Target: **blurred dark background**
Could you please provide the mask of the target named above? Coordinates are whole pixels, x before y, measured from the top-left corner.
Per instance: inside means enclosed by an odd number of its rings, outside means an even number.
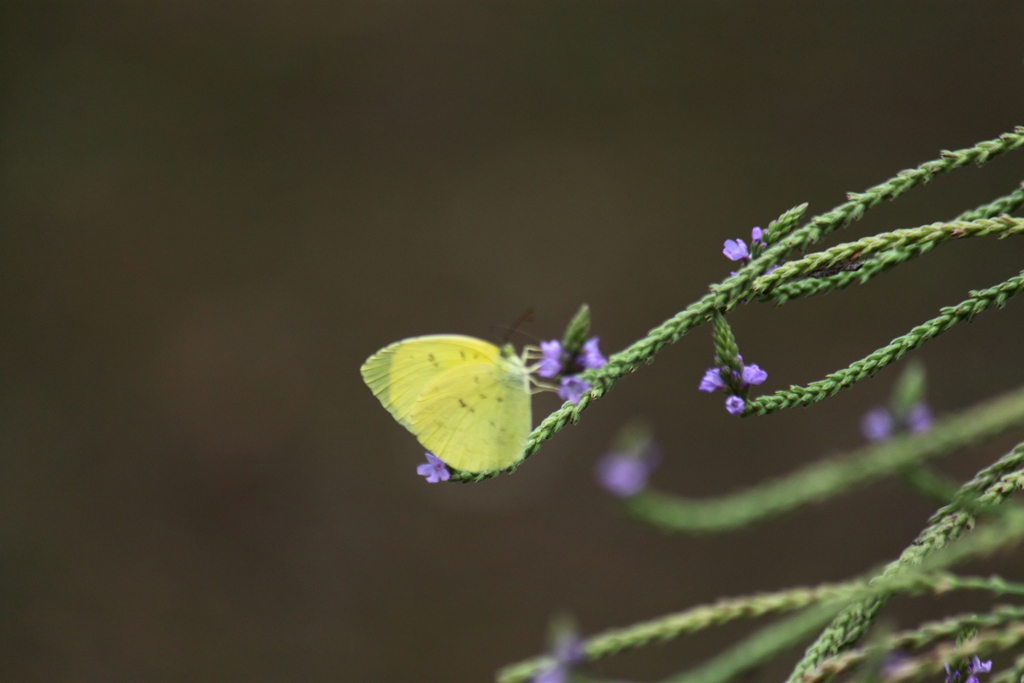
[[[528,333],[555,338],[580,303],[589,302],[604,351],[621,350],[732,270],[720,247],[803,201],[817,214],[901,170],[1024,124],[1024,5],[1018,2],[90,3],[4,2],[0,8],[0,353],[0,666],[5,680],[178,680],[481,681],[504,664],[542,651],[548,618],[569,611],[587,634],[728,595],[842,578],[895,556],[935,507],[890,480],[743,532],[720,537],[667,536],[633,523],[592,480],[592,465],[629,417],[649,417],[667,454],[654,485],[694,497],[730,491],[861,444],[859,416],[887,399],[898,365],[821,405],[740,421],[695,387],[712,357],[709,329],[697,330],[619,386],[513,475],[477,485],[427,485],[413,472],[423,450],[372,398],[357,370],[367,355],[396,339],[433,332],[490,337],[531,305],[537,313]],[[954,243],[860,288],[778,307],[747,305],[732,316],[744,356],[770,372],[764,391],[812,381],[861,357],[967,295],[1021,271],[1024,241],[1013,239]],[[931,402],[940,416],[1021,384],[1024,300],[949,332],[914,354],[929,367]],[[937,221],[1011,191],[1024,177],[1024,151],[962,171],[877,209],[831,241]],[[740,626],[601,663],[600,674],[651,680],[693,665],[744,632]],[[1011,436],[946,461],[944,471],[964,478],[1014,443]],[[961,603],[925,598],[894,605],[895,625],[956,608]],[[1018,553],[974,568],[1020,577]],[[535,421],[559,405],[551,395],[534,400]],[[786,674],[784,662],[757,674],[765,682]]]

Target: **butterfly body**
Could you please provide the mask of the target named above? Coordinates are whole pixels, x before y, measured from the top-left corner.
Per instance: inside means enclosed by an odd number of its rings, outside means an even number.
[[[503,469],[520,461],[531,426],[530,383],[528,369],[510,346],[500,347],[472,337],[457,335],[432,335],[405,339],[383,348],[368,359],[360,368],[364,381],[395,419],[413,433],[424,447],[454,469],[475,473]]]

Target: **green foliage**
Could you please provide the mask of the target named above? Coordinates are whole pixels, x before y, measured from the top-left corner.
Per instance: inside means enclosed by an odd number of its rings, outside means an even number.
[[[530,435],[525,446],[525,458],[535,453],[544,442],[570,423],[576,423],[589,405],[604,396],[620,378],[651,362],[657,353],[692,330],[729,312],[744,301],[767,297],[779,302],[801,295],[831,291],[879,273],[950,240],[991,235],[1002,237],[1023,232],[1024,220],[992,213],[1018,207],[1023,200],[1021,189],[961,215],[959,220],[877,235],[808,255],[784,266],[789,256],[814,244],[827,235],[860,219],[868,209],[948,172],[972,164],[981,165],[998,156],[1024,146],[1024,125],[993,140],[983,141],[967,149],[943,152],[940,158],[906,171],[862,193],[848,193],[849,201],[810,220],[797,230],[790,229],[803,213],[805,204],[788,210],[769,226],[770,246],[724,282],[711,286],[708,294],[653,329],[647,335],[611,357],[602,369],[586,371],[582,376],[593,388],[575,405],[567,403],[549,415]],[[1024,291],[1024,272],[988,289],[970,292],[969,298],[955,306],[942,309],[939,316],[919,326],[865,358],[805,388],[795,387],[748,402],[746,414],[766,414],[783,408],[814,403],[869,376],[952,327],[992,307],[1000,308],[1011,298]],[[502,470],[475,474],[454,471],[452,481],[475,482],[501,474]],[[822,275],[829,268],[848,264],[854,256],[870,258],[859,270],[845,270],[833,275]],[[804,289],[778,291],[793,284]],[[518,465],[504,471],[513,472]]]
[[[909,681],[939,674],[946,663],[962,663],[972,656],[1014,651],[1024,645],[1024,605],[1001,605],[983,613],[954,616],[898,632],[882,629],[865,639],[890,597],[973,589],[997,595],[1024,596],[1024,584],[949,573],[948,567],[1011,547],[1024,539],[1024,506],[1011,498],[1024,488],[1024,442],[960,485],[928,470],[928,462],[1024,426],[1024,387],[941,420],[925,433],[902,433],[847,454],[815,462],[789,475],[723,497],[692,500],[651,489],[623,499],[624,510],[639,521],[679,533],[723,533],[827,499],[886,476],[898,475],[911,487],[941,505],[914,541],[892,562],[853,580],[725,599],[592,636],[584,641],[585,660],[591,661],[740,619],[786,614],[703,664],[667,679],[675,683],[727,683],[817,634],[793,669],[788,683],[821,683],[850,673],[867,683]],[[746,395],[733,374],[741,371],[740,346],[726,318],[740,302],[785,302],[862,283],[950,241],[989,236],[1003,238],[1024,234],[1024,219],[1007,215],[1024,205],[1024,186],[945,222],[874,235],[794,258],[827,235],[861,218],[868,209],[955,169],[1024,147],[1024,126],[1014,131],[902,172],[797,227],[806,210],[806,203],[785,212],[764,231],[764,244],[745,265],[698,300],[610,359],[605,367],[584,374],[592,389],[576,406],[567,403],[543,420],[527,439],[527,457],[614,387],[617,380],[650,362],[658,352],[698,326],[712,323],[716,367],[732,393]],[[817,381],[748,400],[744,416],[767,415],[786,408],[814,404],[875,373],[945,331],[1024,292],[1024,271],[1002,283],[969,293],[967,298],[861,359]],[[890,413],[895,421],[904,423],[926,395],[926,373],[918,361],[907,365],[891,393]],[[496,676],[503,683],[529,680],[553,664],[551,657],[538,657],[505,667]],[[991,683],[1024,683],[1023,654],[990,678]],[[584,306],[570,324],[564,340],[581,344],[589,330],[589,310]],[[453,473],[453,479],[471,483],[500,473]],[[902,657],[889,662],[885,656],[898,651]]]

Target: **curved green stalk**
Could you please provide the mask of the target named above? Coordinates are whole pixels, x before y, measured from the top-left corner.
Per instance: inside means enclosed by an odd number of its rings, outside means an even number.
[[[756,279],[751,290],[758,295],[769,295],[774,287],[789,280],[806,276],[817,271],[825,270],[858,258],[864,258],[882,252],[895,251],[907,254],[906,258],[925,253],[937,246],[957,239],[995,235],[1001,238],[1024,233],[1024,218],[1014,218],[1007,216],[1000,216],[995,218],[939,223],[874,235],[830,248],[784,264],[772,272]]]
[[[939,504],[947,504],[955,498],[959,488],[956,482],[950,478],[936,473],[926,466],[916,465],[899,471],[899,475],[907,485],[924,496]]]
[[[1001,308],[1010,299],[1024,292],[1024,270],[1022,273],[992,288],[970,292],[970,297],[957,305],[941,309],[940,315],[914,328],[905,335],[898,337],[888,344],[849,366],[805,387],[795,386],[748,401],[745,416],[753,414],[764,415],[786,408],[810,405],[875,374],[888,365],[903,357],[906,353],[921,346],[929,340],[947,331],[962,321],[971,321],[975,315],[994,307]]]
[[[666,679],[663,683],[724,683],[771,660],[778,653],[795,646],[806,640],[817,629],[834,615],[838,609],[833,605],[824,605],[800,613],[758,630],[750,636],[696,668]]]
[[[968,210],[957,216],[955,220],[962,221],[966,221],[975,220],[979,218],[988,218],[1002,214],[1009,214],[1024,205],[1024,183],[1020,183],[1022,184],[1013,192],[988,203],[979,206],[974,209]]]
[[[863,284],[872,278],[924,252],[917,250],[896,249],[877,254],[871,259],[857,262],[857,269],[849,268],[830,275],[811,277],[793,282],[788,282],[774,287],[770,293],[761,295],[759,299],[763,301],[771,300],[779,306],[792,299],[819,294],[826,294],[846,287],[852,284]],[[1011,193],[974,209],[964,212],[955,218],[954,222],[992,218],[1004,214],[1009,214],[1024,204],[1024,182],[1018,189]]]
[[[719,532],[737,528],[782,514],[803,505],[824,500],[844,491],[870,482],[933,458],[942,456],[969,445],[983,441],[1016,427],[1024,426],[1024,387],[940,421],[926,434],[903,436],[865,448],[845,457],[815,462],[787,476],[760,484],[741,492],[711,499],[688,499],[652,491],[647,491],[625,500],[624,505],[630,514],[670,531],[701,532]]]
[[[994,234],[999,234],[1001,238],[1011,234],[1020,234],[1024,220],[1001,216],[994,219],[981,219],[973,221],[945,223],[909,230],[897,231],[838,246],[800,260],[791,262],[761,279],[754,286],[763,288],[757,295],[758,300],[783,304],[794,298],[823,294],[855,284],[862,284],[902,263],[927,253],[940,244],[956,239]],[[959,232],[955,226],[984,226],[989,229]],[[890,247],[884,247],[885,242],[873,240],[884,237],[891,237]],[[870,245],[871,249],[858,250],[866,243]]]

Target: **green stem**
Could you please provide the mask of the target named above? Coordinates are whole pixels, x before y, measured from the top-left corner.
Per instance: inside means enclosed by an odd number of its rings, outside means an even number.
[[[869,658],[873,650],[892,651],[899,649],[917,649],[940,641],[954,639],[966,629],[991,629],[995,627],[1010,625],[1007,629],[985,631],[959,645],[947,644],[922,657],[901,660],[885,679],[893,683],[909,680],[941,671],[947,662],[953,662],[980,652],[1010,647],[1024,639],[1024,624],[1019,623],[1024,617],[1024,606],[1000,606],[990,613],[981,615],[966,614],[936,622],[927,623],[916,629],[905,631],[886,638],[876,648],[860,648],[829,659],[799,679],[798,683],[821,683],[849,670]]]
[[[777,285],[769,292],[761,295],[757,298],[762,301],[770,300],[781,305],[792,299],[819,294],[824,294],[855,284],[862,284],[904,262],[928,252],[935,245],[934,241],[917,247],[908,249],[899,248],[881,252],[868,259],[858,260],[856,269],[850,268],[837,273],[820,277],[811,277]],[[1024,202],[1024,184],[1020,190],[960,215],[954,222],[992,218],[1016,209]]]
[[[970,321],[977,314],[991,308],[1004,306],[1007,300],[1024,292],[1024,270],[1022,273],[992,288],[971,292],[970,297],[956,306],[943,308],[940,315],[914,328],[908,333],[895,339],[889,344],[844,368],[804,387],[792,386],[788,389],[749,400],[744,415],[756,414],[763,415],[799,405],[808,406],[851,386],[862,379],[872,376],[888,365],[898,360],[908,352],[921,346],[929,340],[945,332],[964,320]]]
[[[830,619],[838,611],[833,604],[805,611],[759,630],[744,640],[696,668],[665,680],[664,683],[724,683],[771,660],[779,652],[798,645]]]
[[[952,452],[973,443],[982,442],[1015,427],[1024,426],[1024,387],[938,422],[925,434],[901,436],[866,448],[845,457],[816,462],[780,479],[769,481],[738,493],[707,499],[687,499],[649,490],[624,501],[625,509],[633,515],[667,530],[691,532],[722,532],[779,515],[803,505],[824,500],[853,487],[866,484],[903,469]]]
[[[996,235],[1000,237],[1024,233],[1024,219],[1001,216],[994,218],[963,222],[939,223],[874,235],[852,242],[842,244],[787,263],[770,273],[759,278],[754,282],[753,291],[760,295],[769,295],[774,287],[789,280],[805,276],[811,273],[845,263],[857,258],[865,258],[877,253],[889,251],[901,251],[907,254],[906,258],[928,252],[934,247],[956,239]]]
[[[915,465],[900,471],[900,476],[909,486],[934,502],[940,504],[947,504],[953,500],[959,488],[953,480],[934,472],[925,466]]]
[[[583,377],[593,388],[576,405],[567,403],[544,419],[528,437],[524,449],[524,459],[536,452],[544,442],[568,424],[578,422],[580,414],[594,401],[605,395],[620,378],[651,362],[658,352],[694,328],[709,321],[714,311],[727,312],[749,297],[753,281],[772,266],[780,264],[794,252],[818,241],[825,235],[860,219],[866,211],[884,200],[891,200],[910,189],[955,169],[971,164],[981,165],[996,157],[1024,146],[1024,126],[1019,126],[1012,132],[958,151],[943,151],[940,159],[927,162],[914,169],[902,171],[892,178],[859,194],[850,192],[848,201],[826,213],[813,218],[804,226],[794,231],[720,284],[711,286],[711,292],[652,330],[644,337],[620,352],[612,355],[603,368],[586,372]],[[506,469],[477,473],[453,471],[451,481],[476,482],[516,469],[518,463]],[[781,222],[792,210],[780,217]]]
[[[825,622],[849,601],[871,595],[881,590],[914,594],[928,592],[939,594],[955,590],[986,590],[998,594],[1024,595],[1024,584],[1007,582],[1000,577],[964,577],[941,571],[908,573],[876,585],[860,580],[834,584],[828,583],[808,588],[804,587],[719,600],[712,604],[699,606],[627,627],[609,630],[591,637],[584,644],[586,660],[593,661],[652,643],[662,643],[677,637],[744,618],[754,618],[773,613],[790,612],[818,604],[832,605],[827,616],[818,625]],[[498,673],[497,678],[501,683],[513,683],[526,680],[554,662],[549,656],[540,656],[507,666]]]
[[[1024,444],[1020,444],[989,467],[984,469],[971,481],[964,485],[953,502],[938,511],[927,526],[897,560],[889,564],[878,578],[883,581],[922,563],[932,554],[957,540],[965,530],[973,526],[975,517],[965,509],[964,502],[968,501],[972,510],[1000,504],[1024,484],[1024,473],[1019,471],[1000,474],[1020,464],[1024,456]],[[853,646],[867,631],[889,596],[883,594],[850,604],[830,625],[809,648],[790,676],[790,683],[797,681],[828,658]],[[1024,514],[1012,510],[1002,517],[997,524],[972,535],[968,542],[959,544],[942,553],[944,561],[961,553],[974,553],[1006,542],[1024,529]],[[984,485],[984,490],[978,495],[979,488]]]
[[[1020,183],[1022,184],[1013,192],[988,203],[979,206],[974,209],[966,211],[957,216],[956,220],[961,221],[966,221],[975,220],[979,218],[987,218],[1003,214],[1009,214],[1024,205],[1024,183]]]

